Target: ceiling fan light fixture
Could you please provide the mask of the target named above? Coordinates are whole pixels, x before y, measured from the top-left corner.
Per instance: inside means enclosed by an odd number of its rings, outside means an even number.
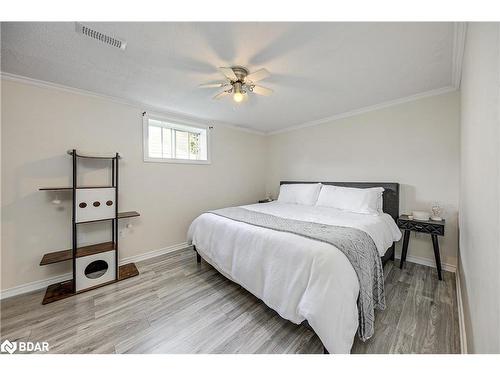
[[[240,66],[234,66],[230,67],[220,67],[219,70],[224,76],[225,80],[221,82],[209,83],[198,85],[202,88],[224,88],[224,90],[212,98],[217,100],[227,96],[232,96],[233,102],[240,103],[246,100],[251,95],[249,93],[264,96],[270,96],[273,92],[273,90],[256,84],[256,82],[266,78],[270,75],[266,69],[262,68],[250,74],[247,68]]]
[[[238,103],[242,101],[244,97],[244,95],[242,93],[238,92],[236,93],[234,93],[233,98],[234,101]]]
[[[233,85],[233,92],[234,92],[233,96],[233,100],[238,103],[242,102],[244,98],[244,94],[242,91],[242,86],[240,82],[235,82]]]

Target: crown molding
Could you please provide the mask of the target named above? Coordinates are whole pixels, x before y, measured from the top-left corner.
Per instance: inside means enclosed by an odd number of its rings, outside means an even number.
[[[136,108],[142,112],[143,111],[159,113],[168,118],[194,122],[208,122],[218,126],[220,126],[258,135],[266,135],[266,133],[258,130],[251,129],[237,125],[210,119],[205,119],[196,117],[189,114],[164,108],[154,107],[141,102],[106,95],[95,92],[37,79],[5,72],[0,72],[1,79],[32,85],[44,88],[55,89],[61,91],[82,95]]]
[[[467,23],[463,22],[455,22],[454,25],[453,46],[452,57],[452,86],[459,90],[460,86],[462,72],[462,67],[465,45],[467,27]]]
[[[442,88],[428,91],[409,96],[377,104],[346,112],[312,121],[307,122],[297,125],[274,131],[268,132],[267,135],[273,135],[291,131],[310,127],[320,125],[342,119],[389,107],[425,98],[449,93],[457,90],[458,89],[450,85]]]

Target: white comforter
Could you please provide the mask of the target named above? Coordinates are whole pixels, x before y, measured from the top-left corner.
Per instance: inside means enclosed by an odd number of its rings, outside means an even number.
[[[188,240],[192,242],[202,257],[227,277],[236,282],[262,300],[284,318],[298,324],[306,319],[330,353],[349,353],[358,325],[357,299],[359,291],[358,279],[352,266],[342,252],[332,245],[293,234],[276,231],[247,224],[210,214],[203,214],[194,220],[189,229]],[[396,241],[400,239],[401,233],[391,217],[387,214],[375,215],[356,214],[329,208],[270,202],[272,203],[241,206],[247,209],[292,219],[358,228],[371,236],[381,256]]]

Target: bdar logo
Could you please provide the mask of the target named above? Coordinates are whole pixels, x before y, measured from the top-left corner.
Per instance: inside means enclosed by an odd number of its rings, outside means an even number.
[[[17,343],[15,342],[10,342],[9,340],[5,340],[0,346],[0,351],[3,352],[7,352],[11,354],[12,354],[16,351],[17,347]]]

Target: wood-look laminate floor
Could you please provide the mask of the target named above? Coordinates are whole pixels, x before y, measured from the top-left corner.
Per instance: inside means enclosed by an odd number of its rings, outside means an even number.
[[[139,276],[47,305],[41,305],[44,290],[1,300],[1,339],[28,341],[49,341],[50,353],[322,353],[322,345],[318,337],[308,328],[288,322],[247,291],[222,276],[204,261],[198,266],[193,250],[186,249],[138,263]],[[351,353],[458,353],[460,348],[454,273],[444,272],[444,281],[438,282],[435,269],[410,263],[402,271],[390,262],[385,266],[387,310],[377,313],[375,336],[364,344],[356,339]]]

